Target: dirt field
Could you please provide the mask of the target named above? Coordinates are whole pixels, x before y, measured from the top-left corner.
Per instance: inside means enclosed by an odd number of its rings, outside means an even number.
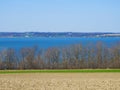
[[[0,90],[120,90],[120,73],[40,73],[38,74],[0,74]]]

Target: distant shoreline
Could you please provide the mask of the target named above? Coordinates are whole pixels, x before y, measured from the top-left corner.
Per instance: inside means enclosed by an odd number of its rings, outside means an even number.
[[[67,38],[66,37],[70,38],[71,37],[120,37],[120,33],[112,33],[104,32],[106,33],[100,32],[0,32],[0,38],[34,38],[45,37],[49,38],[56,37],[60,38],[59,37]]]

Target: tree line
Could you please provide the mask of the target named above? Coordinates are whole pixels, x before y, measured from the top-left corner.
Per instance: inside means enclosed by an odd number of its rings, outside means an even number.
[[[117,43],[111,46],[105,45],[104,43],[100,42],[99,42],[95,44],[89,44],[85,45],[79,44],[71,45],[63,47],[52,47],[44,49],[42,49],[36,46],[35,47],[31,47],[21,48],[20,50],[16,50],[12,48],[4,49],[5,50],[0,50],[0,69],[4,70],[7,69],[95,69],[114,68],[120,68],[120,43]]]

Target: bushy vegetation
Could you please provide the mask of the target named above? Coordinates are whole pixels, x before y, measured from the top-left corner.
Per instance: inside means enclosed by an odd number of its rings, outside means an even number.
[[[3,50],[0,51],[0,69],[4,70],[7,69],[100,69],[117,68],[115,69],[120,68],[120,43],[118,43],[112,46],[106,46],[101,42],[96,43],[98,44],[94,44],[84,45],[84,46],[81,44],[72,45],[67,47],[56,47],[44,49],[41,49],[38,47],[21,48],[20,50],[16,50],[12,48],[10,48]]]

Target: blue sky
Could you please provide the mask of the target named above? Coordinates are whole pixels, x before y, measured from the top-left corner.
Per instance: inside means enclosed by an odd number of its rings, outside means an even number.
[[[43,32],[120,32],[120,0],[0,0],[0,32],[27,32],[31,31],[36,32],[34,31]]]

